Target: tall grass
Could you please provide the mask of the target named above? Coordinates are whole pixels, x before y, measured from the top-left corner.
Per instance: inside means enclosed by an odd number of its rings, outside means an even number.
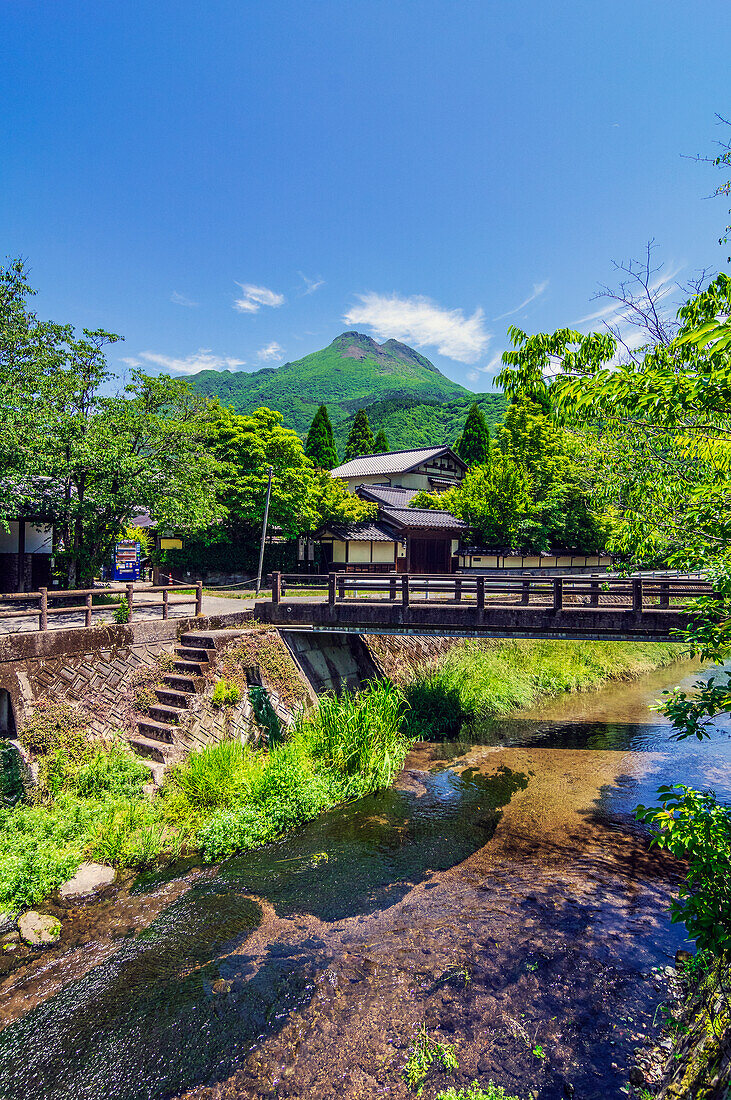
[[[463,725],[533,705],[542,697],[594,689],[610,681],[631,680],[677,660],[682,652],[680,645],[665,643],[567,641],[509,641],[495,643],[473,642],[452,650],[442,657],[439,666],[422,671],[404,691],[408,705],[406,727],[410,735],[434,739],[456,737]]]

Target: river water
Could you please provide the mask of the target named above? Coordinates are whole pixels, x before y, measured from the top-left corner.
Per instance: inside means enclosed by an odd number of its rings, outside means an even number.
[[[719,725],[705,744],[673,744],[668,725],[648,708],[661,691],[692,671],[679,665],[635,683],[568,698],[476,732],[470,745],[419,745],[393,789],[332,811],[275,845],[233,859],[216,869],[179,868],[175,878],[151,880],[65,920],[63,945],[18,969],[0,985],[0,1097],[4,1100],[122,1100],[294,1097],[317,1100],[412,1096],[402,1072],[419,1026],[457,1048],[458,1071],[432,1073],[422,1093],[427,1100],[449,1084],[494,1080],[522,1099],[530,1091],[542,1100],[622,1098],[634,1048],[657,1032],[663,982],[653,969],[671,964],[684,932],[670,923],[665,910],[683,869],[667,855],[648,848],[647,832],[630,817],[635,804],[653,802],[657,785],[678,780],[731,798],[731,730]]]

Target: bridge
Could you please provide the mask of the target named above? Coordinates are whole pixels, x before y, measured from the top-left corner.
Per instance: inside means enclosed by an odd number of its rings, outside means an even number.
[[[487,576],[330,573],[327,579],[327,591],[320,599],[302,597],[276,573],[272,575],[272,599],[257,601],[254,613],[256,619],[290,631],[372,634],[401,634],[473,637],[661,641],[678,641],[678,632],[688,627],[692,617],[688,606],[696,598],[713,594],[711,583],[700,575],[637,575],[625,578],[607,575],[525,576],[510,578]]]

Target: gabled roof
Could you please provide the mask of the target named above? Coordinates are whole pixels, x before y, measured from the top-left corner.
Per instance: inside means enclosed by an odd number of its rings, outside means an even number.
[[[468,526],[460,519],[446,511],[432,509],[396,508],[380,507],[378,518],[401,529],[412,529],[417,528],[462,531]]]
[[[364,485],[357,487],[356,493],[363,499],[372,501],[382,505],[393,507],[407,507],[419,490],[397,487],[374,485]]]
[[[324,524],[319,533],[320,537],[323,533],[329,533],[341,541],[363,541],[394,542],[399,541],[387,527],[377,522],[366,521],[347,524]]]
[[[331,470],[332,477],[341,478],[406,473],[429,461],[444,455],[448,456],[466,471],[467,466],[448,445],[434,447],[373,454],[353,459]]]

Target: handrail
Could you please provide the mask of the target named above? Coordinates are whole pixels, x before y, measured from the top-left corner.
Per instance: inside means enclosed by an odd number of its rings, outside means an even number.
[[[662,578],[592,576],[572,574],[548,576],[494,577],[485,575],[445,574],[405,574],[341,573],[331,572],[328,576],[327,602],[332,606],[342,603],[385,597],[390,604],[400,599],[402,606],[407,607],[414,601],[427,601],[432,597],[442,603],[476,602],[479,608],[484,608],[487,600],[499,606],[547,606],[556,611],[569,607],[586,606],[599,609],[670,610],[672,600],[686,599],[713,593],[713,586],[707,579],[678,575]],[[282,573],[273,573],[272,578],[272,603],[280,603],[284,592]]]
[[[49,616],[84,613],[84,628],[92,627],[94,612],[119,609],[123,599],[127,599],[130,623],[135,615],[140,620],[145,609],[162,608],[162,619],[168,619],[170,605],[194,604],[196,616],[202,615],[203,582],[189,584],[152,586],[136,590],[133,584],[86,589],[59,590],[42,587],[36,592],[12,593],[0,594],[0,624],[7,619],[26,618],[37,613],[39,631],[47,631]],[[5,602],[24,602],[36,606],[17,611],[4,610],[1,605]],[[84,597],[85,602],[59,606],[52,606],[53,601]],[[162,600],[154,601],[144,599],[136,600],[135,595],[162,593]],[[112,595],[121,598],[94,605],[94,596],[105,597]],[[185,593],[189,598],[170,600],[170,594],[177,592]]]

